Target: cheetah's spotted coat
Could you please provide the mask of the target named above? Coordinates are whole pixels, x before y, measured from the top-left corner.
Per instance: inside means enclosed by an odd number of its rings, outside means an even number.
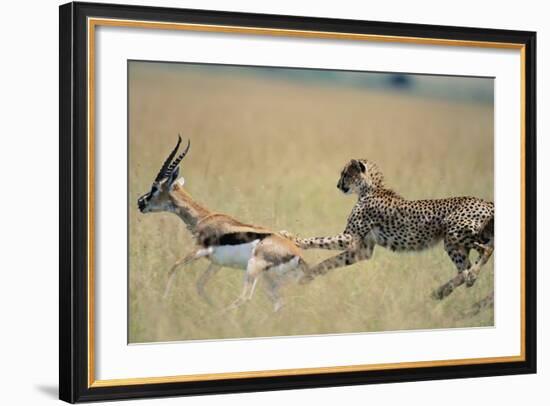
[[[434,292],[436,298],[441,299],[450,294],[454,288],[465,282],[468,287],[473,285],[481,268],[491,256],[494,248],[494,203],[471,197],[459,197],[439,199],[410,201],[403,198],[393,191],[384,186],[383,175],[375,164],[367,160],[354,160],[349,162],[342,171],[337,187],[346,194],[353,193],[358,194],[358,200],[348,218],[346,227],[343,233],[331,237],[295,238],[296,243],[304,249],[317,248],[343,250],[343,252],[322,262],[311,269],[304,281],[310,280],[317,275],[324,274],[332,269],[349,265],[371,257],[376,244],[394,251],[412,251],[426,249],[443,240],[445,250],[459,272],[458,276]],[[472,249],[478,252],[479,256],[472,266],[468,255]]]

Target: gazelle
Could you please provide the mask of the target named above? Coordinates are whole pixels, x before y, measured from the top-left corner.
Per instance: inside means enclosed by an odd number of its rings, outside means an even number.
[[[181,143],[179,135],[177,144],[163,164],[149,191],[138,199],[138,208],[142,213],[161,212],[170,212],[175,214],[186,224],[187,229],[194,235],[196,247],[192,252],[176,262],[171,268],[164,296],[168,294],[177,269],[201,258],[206,258],[211,262],[208,268],[197,281],[197,290],[200,296],[208,302],[209,300],[205,293],[205,287],[209,280],[223,266],[245,270],[244,282],[241,294],[227,309],[236,308],[252,297],[258,279],[262,276],[266,284],[268,296],[272,300],[275,312],[279,310],[283,304],[279,292],[281,285],[288,280],[301,278],[307,269],[300,250],[293,242],[277,233],[262,227],[243,223],[230,216],[212,211],[195,201],[184,188],[184,177],[179,177],[179,165],[190,149],[189,140],[186,149],[175,158]]]

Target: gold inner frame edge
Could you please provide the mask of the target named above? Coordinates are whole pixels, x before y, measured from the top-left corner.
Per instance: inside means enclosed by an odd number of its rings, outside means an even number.
[[[169,383],[264,377],[272,377],[384,370],[403,368],[418,368],[513,362],[525,361],[525,180],[525,137],[526,133],[525,120],[525,44],[515,43],[444,39],[335,32],[282,29],[219,25],[176,23],[102,18],[88,18],[87,27],[88,62],[87,67],[88,93],[88,268],[87,276],[88,288],[88,388]],[[520,69],[521,99],[520,103],[521,127],[520,131],[521,143],[520,153],[521,157],[521,259],[520,282],[520,328],[521,346],[520,355],[510,356],[461,359],[339,366],[252,371],[228,372],[152,377],[95,380],[95,343],[94,332],[95,320],[94,237],[95,148],[95,30],[96,26],[105,26],[226,33],[328,39],[356,40],[363,41],[405,43],[427,45],[473,47],[520,50]]]

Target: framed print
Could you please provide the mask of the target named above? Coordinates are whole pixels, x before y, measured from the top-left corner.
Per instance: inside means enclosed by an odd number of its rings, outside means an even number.
[[[530,32],[69,2],[60,7],[60,396],[67,402],[254,391],[530,373],[536,372],[536,296],[535,33]]]

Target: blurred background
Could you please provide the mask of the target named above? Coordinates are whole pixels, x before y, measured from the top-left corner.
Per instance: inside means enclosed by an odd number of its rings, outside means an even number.
[[[136,208],[137,197],[148,190],[163,161],[175,143],[178,132],[193,143],[179,173],[186,178],[186,187],[195,199],[211,209],[235,216],[239,220],[279,230],[283,228],[302,236],[334,235],[342,231],[356,197],[342,195],[336,188],[339,172],[350,158],[365,158],[375,161],[385,174],[388,185],[409,200],[469,195],[493,201],[493,79],[483,78],[209,65],[131,61],[129,65],[129,341],[133,343],[160,341],[338,333],[485,326],[493,325],[493,309],[486,309],[472,318],[464,315],[474,303],[487,295],[493,289],[493,262],[485,266],[473,289],[460,288],[442,303],[431,300],[430,292],[457,272],[440,245],[420,253],[392,253],[377,246],[372,260],[336,270],[306,286],[290,286],[285,290],[286,306],[275,314],[260,285],[250,303],[222,317],[219,311],[237,297],[242,287],[242,271],[223,268],[206,288],[215,306],[210,308],[195,292],[195,281],[208,265],[204,260],[180,270],[169,300],[161,301],[168,270],[175,261],[193,250],[193,241],[180,219],[168,213],[143,215]],[[306,250],[306,260],[313,265],[337,251]]]

